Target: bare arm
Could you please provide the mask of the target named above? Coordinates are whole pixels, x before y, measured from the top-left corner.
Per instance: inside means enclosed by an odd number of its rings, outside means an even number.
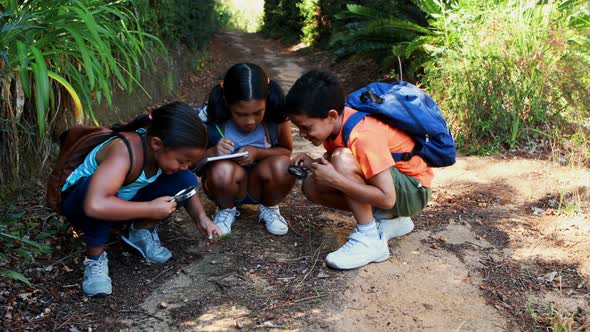
[[[396,194],[390,171],[386,169],[372,177],[363,184],[353,181],[337,171],[328,161],[322,158],[319,162],[312,163],[313,177],[319,183],[333,188],[361,203],[365,203],[385,209],[389,209],[394,206],[396,199]]]
[[[176,202],[168,202],[172,198],[167,196],[156,199],[150,202],[132,202],[120,199],[115,195],[124,183],[130,164],[129,153],[125,144],[119,140],[115,140],[103,148],[97,157],[97,161],[99,165],[92,177],[84,203],[84,210],[87,215],[92,218],[115,221],[124,221],[132,219],[163,219],[173,212],[176,206]]]
[[[185,208],[188,213],[201,233],[211,239],[221,234],[221,232],[216,224],[215,225],[207,215],[198,196],[199,195],[195,195],[186,202]]]

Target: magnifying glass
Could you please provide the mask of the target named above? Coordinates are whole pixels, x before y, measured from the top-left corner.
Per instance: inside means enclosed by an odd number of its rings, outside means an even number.
[[[302,166],[298,164],[293,164],[288,166],[288,173],[298,179],[303,179],[307,177],[308,173],[306,169]]]
[[[191,186],[181,190],[173,196],[173,198],[169,201],[173,202],[174,201],[178,203],[181,203],[189,199],[194,196],[197,192],[197,186]]]

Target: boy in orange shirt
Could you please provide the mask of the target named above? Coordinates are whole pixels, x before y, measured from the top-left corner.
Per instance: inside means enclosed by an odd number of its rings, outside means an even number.
[[[426,207],[431,194],[432,170],[421,157],[415,156],[407,161],[395,162],[390,153],[412,151],[415,143],[407,134],[370,116],[364,117],[352,130],[346,147],[342,137],[342,128],[348,118],[357,111],[345,106],[346,95],[334,75],[319,71],[309,71],[297,80],[286,97],[286,107],[290,119],[299,129],[301,136],[317,146],[323,144],[326,150],[323,158],[313,159],[306,154],[299,154],[293,157],[293,162],[313,172],[303,182],[302,191],[310,201],[329,207],[352,212],[357,224],[356,229],[350,234],[348,242],[337,250],[327,255],[326,262],[329,266],[339,269],[354,269],[372,262],[381,262],[389,258],[388,239],[408,234],[414,226],[410,218]]]

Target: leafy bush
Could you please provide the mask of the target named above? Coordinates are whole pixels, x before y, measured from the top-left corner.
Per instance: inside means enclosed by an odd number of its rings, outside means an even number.
[[[82,122],[86,116],[94,120],[92,105],[104,98],[110,105],[112,91],[116,88],[131,91],[141,79],[141,70],[150,65],[154,55],[165,51],[157,38],[142,31],[136,16],[127,6],[127,1],[113,1],[109,3],[99,0],[75,1],[59,0],[33,0],[24,2],[10,1],[2,3],[3,10],[0,16],[0,83],[0,143],[0,183],[9,178],[18,178],[20,174],[19,168],[23,154],[44,157],[48,157],[47,142],[43,138],[61,120],[73,117],[76,122]]]
[[[65,231],[59,228],[59,224],[52,224],[52,226],[48,226],[42,222],[33,221],[28,218],[23,218],[24,212],[17,212],[15,207],[9,206],[0,211],[0,266],[8,265],[10,262],[12,266],[18,262],[28,262],[40,255],[46,255],[50,253],[51,249],[47,244],[43,243],[44,239]],[[23,274],[10,270],[0,268],[0,275],[18,280],[30,286],[29,280]]]
[[[224,18],[221,3],[214,0],[170,0],[142,1],[134,0],[132,1],[126,1],[129,7],[133,9],[137,14],[140,25],[146,32],[158,36],[169,46],[174,47],[176,43],[181,43],[193,49],[203,49],[206,45],[211,35],[219,28],[222,23],[227,21],[227,17]]]
[[[553,137],[558,130],[562,140],[567,136],[587,141],[587,134],[583,131],[589,114],[590,82],[589,36],[583,34],[583,30],[589,28],[587,8],[583,1],[568,1],[560,5],[550,1],[538,4],[534,1],[506,1],[484,2],[472,0],[462,0],[451,6],[445,6],[439,15],[430,21],[432,32],[422,44],[428,47],[432,60],[426,64],[424,81],[436,99],[446,111],[460,146],[470,152],[483,152],[492,151],[501,146],[512,147],[518,143],[539,135]]]
[[[337,56],[347,56],[357,54],[372,56],[377,59],[386,66],[391,67],[394,63],[403,60],[406,68],[404,71],[411,81],[415,78],[415,72],[420,68],[420,64],[425,61],[425,53],[420,51],[421,36],[427,35],[431,33],[425,20],[425,14],[434,15],[439,13],[440,8],[431,3],[421,4],[420,8],[412,5],[399,6],[391,13],[387,13],[380,9],[351,4],[347,5],[347,10],[334,16],[340,24],[333,34],[330,45],[336,49]],[[400,69],[399,76],[403,76]]]

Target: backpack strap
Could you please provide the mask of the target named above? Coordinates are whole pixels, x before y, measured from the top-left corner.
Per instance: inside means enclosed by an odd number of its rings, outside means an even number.
[[[137,180],[141,174],[144,168],[147,157],[147,150],[146,146],[145,137],[143,134],[135,133],[116,133],[114,136],[121,139],[125,144],[128,150],[129,154],[130,161],[130,165],[125,178],[124,185],[130,184]],[[134,152],[141,148],[143,153],[139,154],[134,154]]]
[[[344,144],[348,147],[348,144],[349,138],[353,128],[364,118],[370,114],[363,112],[357,112],[353,114],[352,114],[343,125],[342,134]]]
[[[370,114],[358,111],[350,116],[343,126],[342,133],[343,141],[345,146],[349,147],[349,141],[350,135],[354,127],[364,118]],[[402,161],[408,161],[418,154],[422,149],[422,145],[416,142],[411,152],[404,152],[400,153],[396,152],[392,153],[391,154],[395,162]]]

